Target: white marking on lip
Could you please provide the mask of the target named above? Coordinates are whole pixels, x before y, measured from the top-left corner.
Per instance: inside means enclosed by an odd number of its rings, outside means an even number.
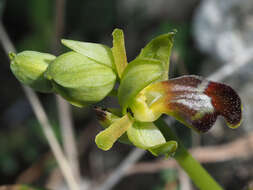
[[[173,92],[178,91],[196,91],[196,88],[194,87],[189,86],[179,85],[177,85],[177,84],[173,86],[172,90]]]
[[[180,99],[170,101],[173,102],[184,105],[185,106],[190,108],[191,109],[199,112],[199,111],[204,113],[208,112],[213,112],[214,109],[211,102],[211,99],[207,96],[198,97],[194,96],[196,98],[192,99]]]
[[[197,87],[187,86],[183,85],[179,85],[177,84],[173,86],[172,90],[173,92],[178,91],[196,92],[204,92],[208,86],[209,85],[209,81],[207,80],[202,80],[200,84],[197,85]]]
[[[208,86],[209,85],[209,81],[207,80],[203,80],[197,87],[197,88],[199,92],[204,92]]]
[[[189,108],[198,112],[200,112],[197,114],[211,113],[214,111],[214,107],[213,107],[211,99],[208,95],[204,94],[204,92],[208,86],[210,81],[204,80],[196,87],[187,86],[181,85],[175,85],[175,88],[174,86],[173,91],[182,91],[183,93],[179,95],[177,95],[170,101],[176,103],[181,104]]]

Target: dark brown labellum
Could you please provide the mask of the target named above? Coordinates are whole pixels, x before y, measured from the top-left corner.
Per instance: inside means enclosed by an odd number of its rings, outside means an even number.
[[[224,84],[215,82],[209,81],[197,76],[184,76],[177,78],[164,82],[162,82],[166,90],[167,97],[165,102],[167,103],[168,114],[176,117],[180,121],[190,127],[200,132],[206,132],[212,127],[216,120],[219,115],[223,116],[229,127],[234,128],[238,127],[240,125],[242,114],[241,101],[239,97],[235,91],[230,87]]]

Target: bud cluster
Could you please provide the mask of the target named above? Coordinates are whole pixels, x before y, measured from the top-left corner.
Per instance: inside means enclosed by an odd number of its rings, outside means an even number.
[[[26,85],[28,85],[35,90],[39,92],[53,92],[60,95],[72,104],[80,107],[100,101],[108,95],[115,85],[116,79],[116,75],[113,56],[110,48],[104,45],[93,43],[88,43],[70,40],[62,40],[63,44],[73,50],[56,57],[50,54],[31,51],[24,51],[16,55],[12,53],[9,54],[11,61],[11,69],[13,73],[20,82]]]

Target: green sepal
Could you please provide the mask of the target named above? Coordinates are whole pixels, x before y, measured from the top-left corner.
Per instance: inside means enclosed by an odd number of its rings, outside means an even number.
[[[116,75],[113,70],[109,67],[99,63],[81,54],[72,51],[61,55],[54,60],[49,66],[45,75],[49,79],[52,81],[54,87],[54,91],[59,94],[64,98],[74,105],[81,107],[91,103],[94,103],[100,101],[110,93],[114,86],[116,79]]]
[[[123,113],[126,113],[126,110],[129,105],[135,96],[144,88],[150,84],[154,82],[164,80],[164,72],[166,72],[164,69],[164,65],[161,61],[153,59],[142,58],[138,58],[129,63],[125,70],[124,70],[121,81],[118,91],[118,96],[119,102],[122,107],[123,111]]]
[[[169,64],[170,60],[171,50],[173,45],[174,37],[176,33],[176,31],[165,34],[163,34],[155,38],[148,43],[141,51],[138,57],[139,58],[149,58],[156,59],[163,62],[164,63],[164,67],[166,71],[165,76],[164,76],[166,81],[168,78]]]
[[[98,147],[101,149],[106,151],[110,149],[117,140],[131,127],[133,122],[131,118],[126,114],[126,115],[112,123],[110,126],[101,132],[96,136],[95,141]]]
[[[127,66],[127,59],[125,47],[124,36],[123,30],[117,29],[115,29],[112,34],[113,38],[113,46],[112,51],[114,59],[115,64],[119,78],[121,78],[124,70]]]
[[[95,60],[95,61],[111,68],[115,70],[114,60],[113,58],[112,51],[108,46],[96,43],[83,42],[79,41],[63,39],[61,40],[62,44],[76,52],[88,57],[91,59]]]
[[[50,81],[44,77],[44,73],[47,69],[48,65],[56,58],[55,56],[47,53],[43,53],[34,51],[24,51],[22,52],[17,54],[17,55],[13,53],[9,53],[9,55],[11,62],[10,67],[12,72],[15,76],[22,84],[30,86],[32,88],[37,91],[41,92],[48,93],[52,92],[52,85]]]
[[[145,150],[150,148],[154,146],[166,143],[166,140],[163,135],[157,127],[151,122],[138,122],[136,121],[132,124],[134,125],[127,130],[127,134],[129,139],[135,146]]]
[[[174,154],[176,150],[178,145],[176,141],[168,141],[168,142],[154,146],[148,149],[148,151],[154,155],[155,156],[165,155],[166,157],[170,156]]]

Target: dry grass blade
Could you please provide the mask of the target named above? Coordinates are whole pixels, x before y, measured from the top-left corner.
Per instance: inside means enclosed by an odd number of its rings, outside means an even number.
[[[63,141],[63,145],[66,156],[70,164],[72,170],[74,174],[76,180],[79,185],[81,181],[80,169],[78,157],[78,153],[75,138],[73,122],[71,111],[71,108],[68,102],[67,102],[62,98],[60,96],[56,96],[57,101],[58,115],[61,131]],[[55,25],[54,23],[55,29],[54,36],[52,44],[54,53],[57,54],[60,52],[60,41],[62,37],[64,29],[65,7],[66,3],[65,0],[56,0],[55,3]]]
[[[126,173],[132,165],[137,162],[142,155],[144,155],[145,151],[146,150],[143,150],[135,148],[127,157],[126,159],[121,162],[120,166],[115,169],[112,173],[106,180],[102,185],[95,189],[98,190],[108,190],[112,188]]]

